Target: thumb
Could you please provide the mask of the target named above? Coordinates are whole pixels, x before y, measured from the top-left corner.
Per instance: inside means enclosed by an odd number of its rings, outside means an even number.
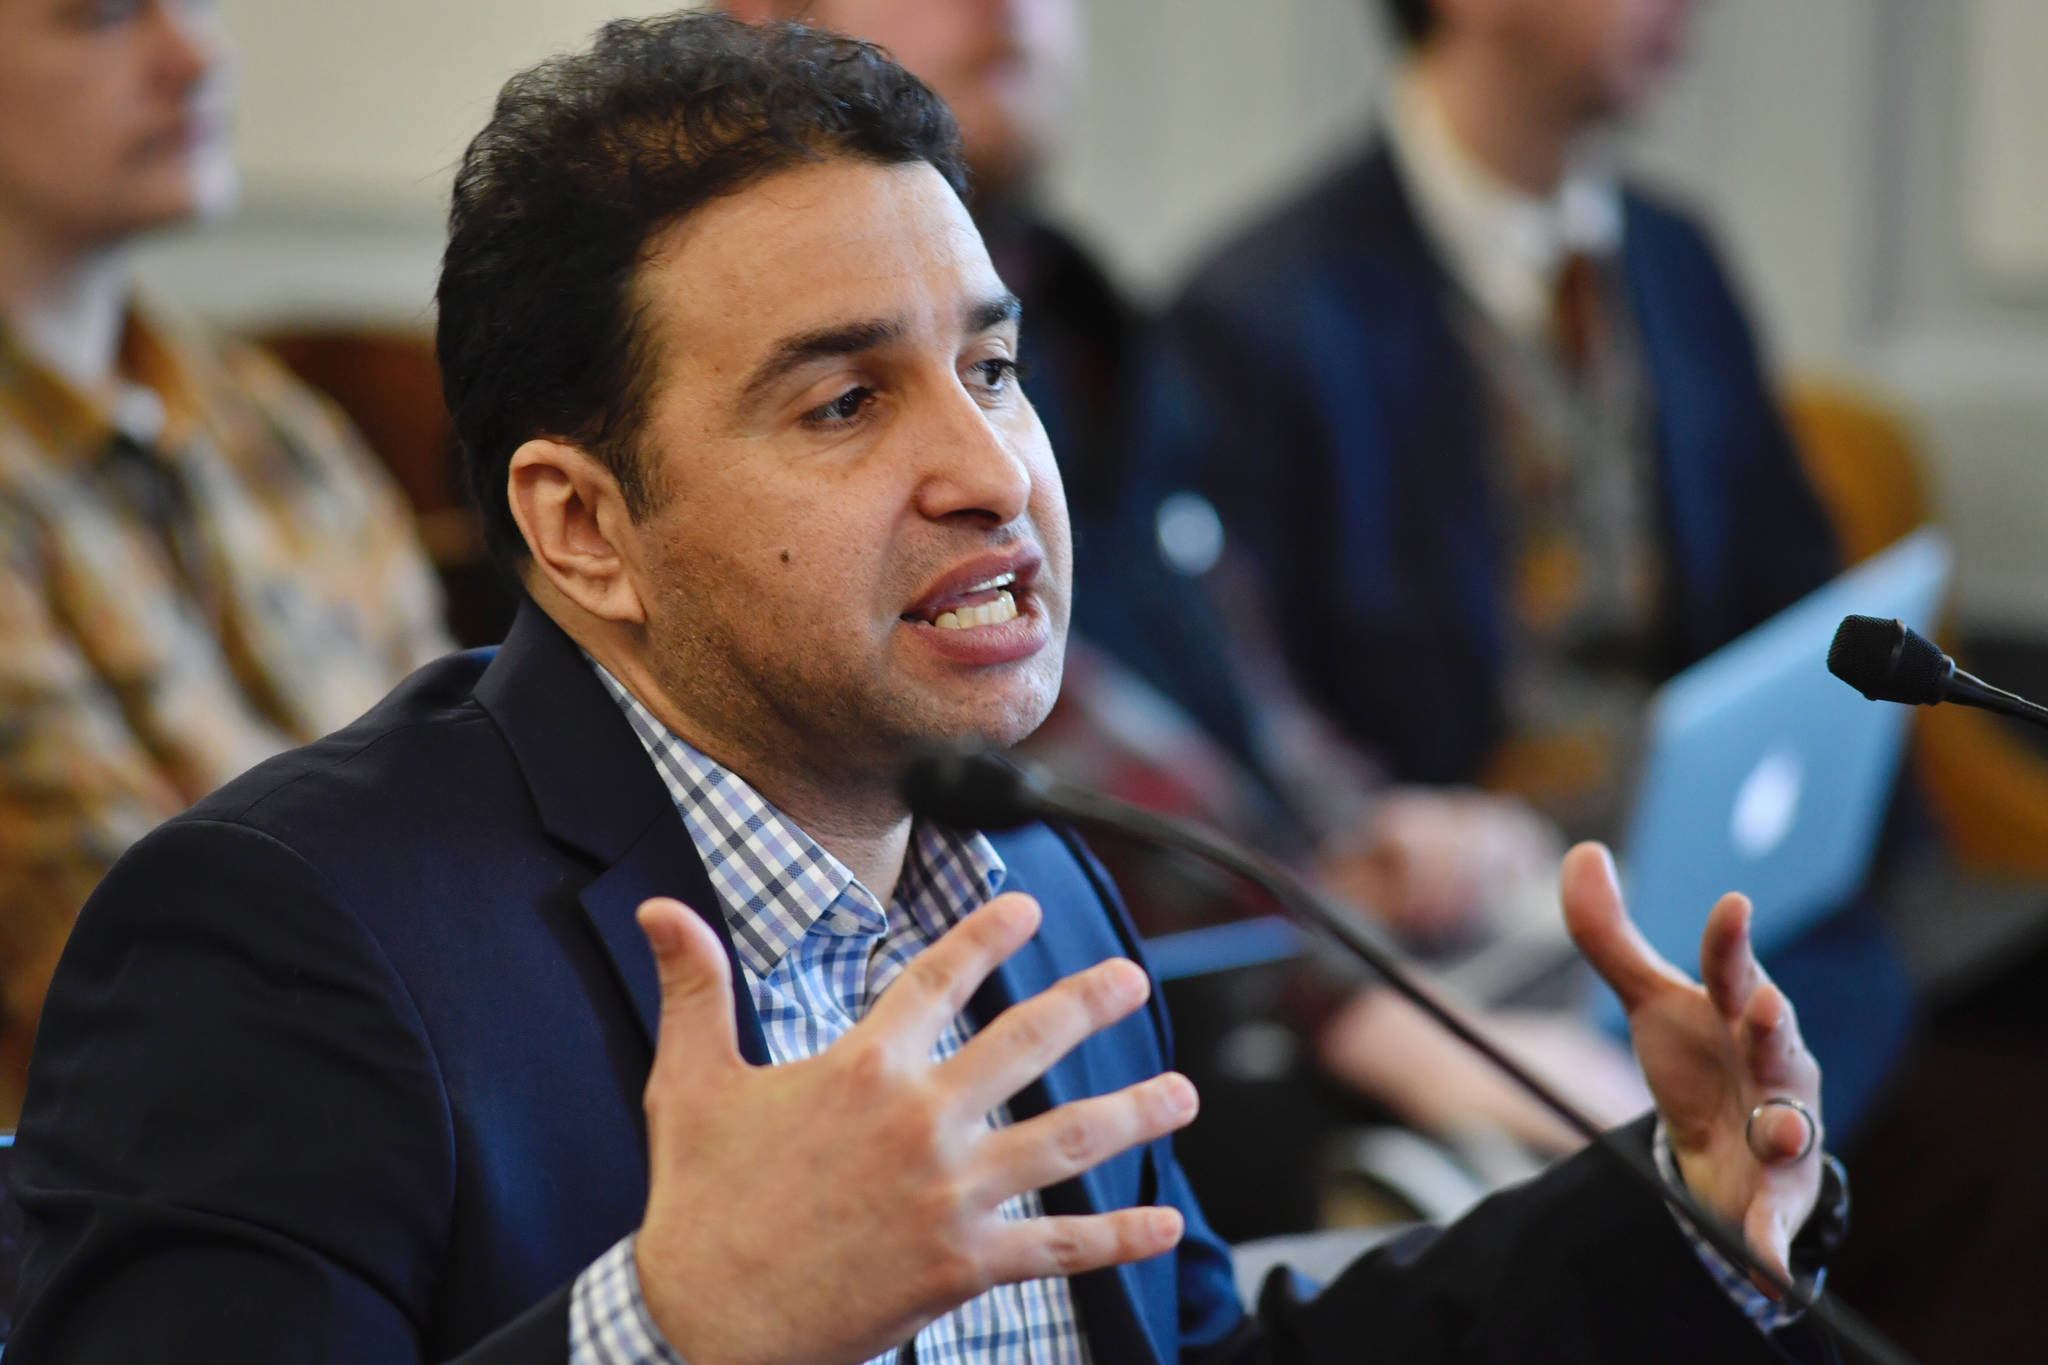
[[[640,905],[635,916],[653,951],[661,992],[660,1024],[656,1044],[657,1071],[739,1060],[729,962],[723,944],[702,917],[672,898],[651,898]]]
[[[1787,1264],[1792,1235],[1781,1208],[1774,1201],[1760,1197],[1753,1202],[1743,1220],[1745,1241],[1764,1266],[1788,1280],[1794,1278]],[[1777,1288],[1753,1276],[1752,1281],[1760,1291],[1773,1300],[1780,1298]]]

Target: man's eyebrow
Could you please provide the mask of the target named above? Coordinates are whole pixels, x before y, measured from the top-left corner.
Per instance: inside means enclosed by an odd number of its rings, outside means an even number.
[[[834,326],[792,336],[779,342],[748,378],[742,391],[741,406],[750,405],[785,375],[815,360],[857,354],[890,344],[902,338],[906,329],[902,321],[876,319]],[[1019,320],[1022,307],[1016,295],[1007,292],[969,304],[964,317],[967,331],[979,333]]]
[[[742,392],[741,405],[751,404],[785,375],[815,360],[856,354],[889,344],[904,335],[904,324],[895,320],[869,320],[830,327],[789,337],[779,342],[748,378]]]
[[[972,333],[984,332],[1021,319],[1022,309],[1020,301],[1013,293],[1005,292],[970,305],[966,313],[966,330]]]

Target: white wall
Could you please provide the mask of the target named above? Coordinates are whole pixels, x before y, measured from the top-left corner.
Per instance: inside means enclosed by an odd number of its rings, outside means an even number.
[[[507,75],[546,56],[581,45],[606,19],[667,8],[608,0],[218,0],[220,19],[239,49],[237,134],[246,187],[243,210],[224,231],[184,235],[150,251],[144,273],[158,292],[236,325],[259,326],[282,322],[355,322],[430,327],[431,301],[451,171]]]
[[[2048,633],[2048,472],[2035,447],[2048,425],[2048,243],[2031,241],[2048,207],[2048,128],[2048,85],[2013,55],[2041,0],[1721,0],[1703,8],[1693,69],[1633,142],[1646,173],[1708,206],[1784,368],[1847,375],[1886,386],[1917,418],[1961,549],[1961,609],[1973,625]],[[448,172],[505,74],[537,57],[581,42],[614,8],[600,0],[221,0],[221,12],[246,49],[241,135],[249,184],[247,209],[227,231],[165,243],[146,262],[156,288],[236,324],[319,319],[427,325]],[[1049,198],[1141,296],[1158,298],[1219,232],[1363,134],[1387,53],[1363,0],[1094,0],[1089,16],[1096,54],[1065,155],[1049,176]]]
[[[1164,294],[1215,235],[1364,135],[1386,58],[1366,0],[1099,0],[1090,8],[1094,62],[1061,159],[1053,165],[1046,190],[1060,217],[1105,251],[1131,287],[1148,296]]]

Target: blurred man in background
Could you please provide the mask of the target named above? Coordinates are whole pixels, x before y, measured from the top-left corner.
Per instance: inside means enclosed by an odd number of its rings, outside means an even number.
[[[0,908],[0,1129],[14,1123],[44,988],[79,906],[125,846],[253,762],[351,720],[413,667],[446,649],[437,590],[403,504],[342,421],[265,356],[163,318],[135,302],[127,248],[138,233],[220,215],[234,198],[228,84],[211,5],[184,0],[0,0]]]
[[[1146,409],[1141,503],[1187,482],[1208,492],[1252,568],[1257,609],[1317,707],[1403,782],[1483,785],[1522,796],[1572,837],[1613,837],[1635,772],[1643,707],[1657,684],[1822,583],[1836,568],[1832,539],[1764,379],[1750,325],[1706,239],[1692,219],[1615,178],[1596,158],[1588,138],[1648,102],[1679,58],[1691,0],[1387,0],[1409,57],[1392,80],[1380,135],[1364,154],[1278,210],[1207,265],[1174,309]],[[1840,1124],[1853,1124],[1901,1045],[1910,1013],[1909,983],[1866,909],[1841,914],[1780,955],[1772,970],[1797,992]]]

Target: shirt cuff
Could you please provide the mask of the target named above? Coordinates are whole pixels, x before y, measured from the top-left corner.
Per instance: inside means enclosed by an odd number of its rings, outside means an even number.
[[[1790,1302],[1773,1300],[1758,1290],[1745,1271],[1737,1269],[1716,1249],[1700,1235],[1693,1224],[1685,1215],[1674,1208],[1672,1212],[1688,1241],[1716,1282],[1740,1311],[1765,1332],[1774,1332],[1797,1321],[1802,1311]],[[1669,1185],[1682,1190],[1686,1189],[1665,1124],[1660,1117],[1654,1130],[1653,1153],[1659,1170]],[[1818,1293],[1826,1276],[1824,1268],[1814,1275],[1813,1290]]]
[[[569,1365],[686,1365],[681,1356],[666,1342],[647,1310],[637,1272],[633,1236],[625,1237],[580,1274],[573,1285],[570,1309]]]

